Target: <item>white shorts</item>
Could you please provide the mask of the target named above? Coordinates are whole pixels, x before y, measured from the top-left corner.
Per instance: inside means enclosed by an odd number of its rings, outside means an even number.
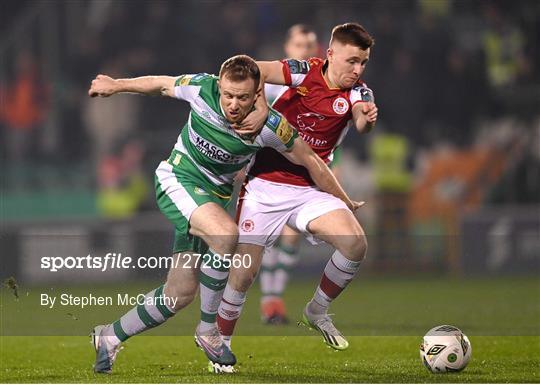
[[[322,242],[309,233],[307,227],[311,221],[329,212],[339,209],[349,210],[345,203],[332,195],[310,186],[306,187],[275,183],[253,177],[242,189],[240,193],[237,210],[237,222],[239,226],[239,243],[246,243],[269,247],[278,239],[285,224],[305,234],[307,239],[314,245]]]

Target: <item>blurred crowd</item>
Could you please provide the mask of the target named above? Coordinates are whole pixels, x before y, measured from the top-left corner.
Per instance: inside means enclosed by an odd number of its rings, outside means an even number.
[[[74,1],[26,2],[8,9],[13,13],[0,38],[3,60],[0,69],[0,124],[2,129],[1,152],[4,191],[37,191],[62,188],[96,189],[99,193],[96,207],[107,216],[123,216],[151,204],[152,198],[147,198],[155,165],[169,153],[188,111],[186,104],[169,100],[121,96],[105,99],[90,99],[85,92],[96,74],[103,73],[115,77],[130,77],[148,74],[216,73],[223,59],[238,53],[246,53],[258,59],[281,59],[284,34],[290,25],[301,22],[310,24],[318,33],[323,56],[333,25],[348,21],[356,21],[364,25],[376,40],[364,79],[373,90],[380,112],[377,133],[397,137],[401,151],[390,151],[391,162],[398,156],[397,166],[412,174],[426,172],[426,161],[437,148],[466,152],[482,143],[491,143],[509,159],[492,185],[504,184],[485,196],[495,202],[537,201],[540,150],[538,141],[540,93],[539,6],[535,1],[384,0],[380,1],[157,1]],[[351,134],[343,146],[359,161],[386,162],[384,146],[393,146],[389,140],[375,149],[374,139]],[[506,187],[513,180],[522,182],[525,193]]]

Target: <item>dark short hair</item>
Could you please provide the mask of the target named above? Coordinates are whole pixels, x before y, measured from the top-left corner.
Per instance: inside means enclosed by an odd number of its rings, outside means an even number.
[[[347,44],[355,46],[365,50],[370,47],[374,45],[374,39],[366,30],[362,25],[355,23],[346,23],[344,24],[338,25],[333,28],[330,43],[331,45],[333,41],[338,41],[343,44]]]
[[[227,77],[229,80],[237,82],[246,80],[246,79],[250,78],[254,80],[256,90],[259,86],[260,80],[260,70],[254,59],[246,55],[236,55],[226,60],[221,66],[219,74],[219,78]]]
[[[306,24],[296,24],[292,26],[288,29],[288,30],[285,37],[285,43],[287,43],[292,37],[295,33],[300,33],[306,35],[313,33],[316,37],[316,33],[313,28]]]

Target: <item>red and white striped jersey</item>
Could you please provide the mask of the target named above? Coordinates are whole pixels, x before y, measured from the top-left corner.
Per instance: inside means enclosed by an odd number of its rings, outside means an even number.
[[[282,61],[285,80],[289,88],[273,103],[273,108],[282,113],[291,125],[296,128],[303,140],[327,163],[331,161],[333,152],[343,139],[352,123],[352,107],[359,102],[373,101],[373,93],[361,80],[351,89],[329,88],[323,76],[327,62],[319,58],[312,58],[306,61],[301,61],[289,59]],[[303,186],[308,186],[314,184],[305,168],[292,163],[276,151],[269,148],[264,148],[257,153],[255,160],[249,171],[249,175],[274,182]]]

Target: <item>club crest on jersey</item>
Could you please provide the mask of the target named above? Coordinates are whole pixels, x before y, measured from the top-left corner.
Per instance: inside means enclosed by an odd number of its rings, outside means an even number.
[[[341,115],[345,114],[348,110],[349,109],[349,105],[347,101],[343,97],[339,97],[333,101],[333,109],[337,114]]]
[[[241,224],[241,229],[245,232],[250,232],[254,230],[255,225],[253,221],[249,219],[245,219]]]

